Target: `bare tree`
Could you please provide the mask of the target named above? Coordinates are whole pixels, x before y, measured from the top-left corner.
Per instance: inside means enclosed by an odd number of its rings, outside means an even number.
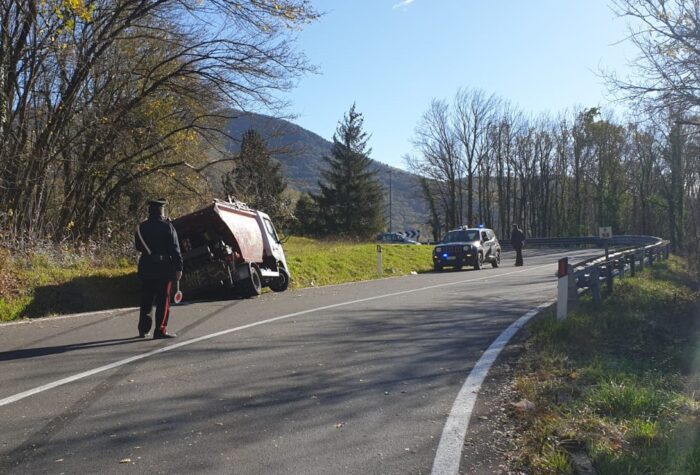
[[[406,158],[408,168],[415,173],[433,182],[434,186],[430,187],[423,187],[424,192],[427,190],[435,193],[445,212],[445,230],[449,230],[460,224],[459,202],[460,186],[462,176],[462,163],[458,154],[458,144],[457,139],[450,125],[450,114],[448,104],[444,101],[433,100],[429,109],[425,112],[416,128],[413,143],[421,155],[416,157],[410,156]],[[428,203],[436,198],[428,197]]]
[[[495,118],[499,100],[493,95],[486,95],[482,90],[471,90],[463,89],[458,92],[455,98],[453,126],[455,131],[455,135],[460,145],[460,156],[466,175],[467,210],[467,221],[470,225],[474,225],[474,179],[481,164],[489,150],[488,129],[497,122]],[[484,170],[485,174],[490,174],[492,170]],[[460,217],[463,217],[463,211],[460,206]]]
[[[494,157],[496,179],[498,218],[498,224],[500,231],[499,235],[506,235],[510,230],[510,226],[513,220],[513,199],[516,181],[514,175],[515,138],[522,121],[521,113],[505,103],[500,111],[497,124],[490,129],[490,138],[491,144],[489,148]]]
[[[255,106],[280,107],[274,93],[292,87],[297,76],[311,69],[302,56],[294,51],[292,32],[318,16],[305,0],[254,1],[250,0],[154,0],[34,1],[0,0],[0,200],[11,218],[6,223],[14,232],[92,235],[109,216],[116,217],[121,209],[133,207],[133,190],[147,183],[161,187],[168,182],[173,189],[198,192],[195,175],[211,163],[206,151],[222,143],[223,123],[232,117],[231,110]]]
[[[657,228],[654,222],[654,209],[659,203],[660,195],[658,187],[661,182],[661,169],[663,149],[663,140],[656,131],[650,128],[644,128],[639,124],[629,124],[629,151],[627,157],[627,175],[630,180],[630,187],[632,198],[633,215],[637,217],[631,224],[632,229],[639,234],[651,234],[653,229]]]
[[[639,55],[633,62],[634,75],[628,78],[620,78],[613,74],[608,75],[611,85],[619,92],[623,98],[644,107],[651,112],[668,109],[693,111],[700,107],[700,37],[697,32],[700,27],[700,7],[697,0],[613,0],[614,9],[618,15],[629,19],[629,39],[636,47]]]
[[[621,78],[609,74],[610,83],[622,98],[640,106],[653,118],[661,117],[669,121],[666,145],[665,161],[668,167],[667,185],[665,193],[672,244],[676,250],[683,248],[686,200],[693,198],[693,192],[687,179],[687,163],[686,138],[690,133],[683,128],[688,125],[694,128],[690,135],[694,135],[700,122],[700,41],[700,3],[696,0],[614,0],[616,13],[630,20],[630,39],[640,53],[634,62],[634,75],[629,78]]]

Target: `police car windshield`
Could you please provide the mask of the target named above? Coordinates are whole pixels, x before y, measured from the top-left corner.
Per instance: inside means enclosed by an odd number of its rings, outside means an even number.
[[[477,230],[460,230],[458,231],[451,231],[447,233],[443,240],[443,243],[460,242],[468,242],[475,241],[479,240],[479,234]]]

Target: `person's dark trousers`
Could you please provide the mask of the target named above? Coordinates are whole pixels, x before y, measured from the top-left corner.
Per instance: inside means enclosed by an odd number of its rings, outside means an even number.
[[[172,287],[172,281],[160,279],[142,279],[140,315],[138,327],[139,333],[144,334],[149,333],[152,323],[152,319],[151,315],[154,303],[156,308],[154,334],[165,334],[169,315],[169,309],[170,295]]]
[[[516,260],[515,265],[518,266],[523,266],[523,259],[522,252],[522,248],[517,248],[515,249],[516,253]]]

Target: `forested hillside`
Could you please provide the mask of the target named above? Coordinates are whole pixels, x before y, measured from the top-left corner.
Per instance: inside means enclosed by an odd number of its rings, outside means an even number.
[[[284,175],[292,189],[302,192],[318,192],[318,182],[321,178],[320,172],[325,166],[322,157],[331,154],[331,142],[303,128],[288,121],[264,115],[248,113],[236,113],[237,117],[229,122],[226,133],[235,140],[230,142],[229,148],[233,153],[237,153],[239,144],[238,140],[249,128],[258,131],[266,141],[275,158],[282,164]],[[419,178],[415,175],[373,160],[371,168],[378,173],[378,177],[385,190],[385,214],[387,229],[389,225],[389,190],[391,184],[391,224],[395,231],[421,228],[427,233],[428,212],[425,200],[416,192],[419,188]],[[216,168],[217,173],[210,174],[213,185],[218,183],[217,175],[228,165],[223,164]]]
[[[505,236],[514,221],[523,226],[528,236],[563,236],[596,234],[599,226],[612,226],[614,234],[638,234],[655,235],[671,239],[675,249],[697,249],[700,224],[698,186],[700,182],[700,160],[696,160],[700,144],[690,117],[670,116],[633,123],[625,122],[597,108],[533,117],[508,105],[507,101],[482,91],[465,89],[458,92],[452,101],[434,101],[419,122],[416,141],[418,153],[410,159],[410,169],[428,179],[422,195],[433,204],[433,220],[441,229],[449,229],[462,223],[487,223]]]

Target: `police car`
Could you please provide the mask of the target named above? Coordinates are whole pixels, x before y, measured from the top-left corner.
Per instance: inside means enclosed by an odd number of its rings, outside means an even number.
[[[432,255],[434,270],[439,272],[448,266],[458,270],[465,266],[472,266],[478,270],[486,263],[491,263],[494,268],[500,266],[501,254],[501,246],[493,230],[484,227],[472,228],[464,226],[447,233],[440,243],[434,247]]]

